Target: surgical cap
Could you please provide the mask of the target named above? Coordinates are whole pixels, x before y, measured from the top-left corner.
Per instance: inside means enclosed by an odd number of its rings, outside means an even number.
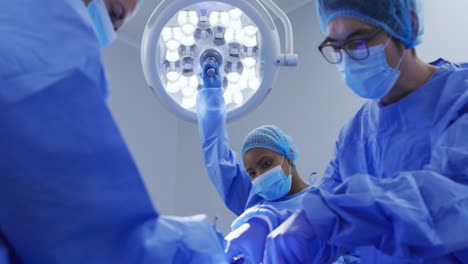
[[[262,148],[270,150],[278,153],[284,156],[294,163],[298,155],[298,151],[296,147],[292,142],[292,138],[288,136],[282,131],[277,127],[273,125],[265,125],[255,129],[248,134],[244,140],[241,152],[243,158],[247,151],[253,148]]]
[[[404,43],[407,48],[411,48],[421,43],[422,34],[424,30],[423,25],[422,4],[422,0],[317,0],[317,7],[318,17],[321,29],[325,34],[328,24],[335,18],[344,16],[357,18],[362,21],[382,28],[390,35]],[[413,39],[412,30],[412,14],[417,16],[419,27],[417,36]]]

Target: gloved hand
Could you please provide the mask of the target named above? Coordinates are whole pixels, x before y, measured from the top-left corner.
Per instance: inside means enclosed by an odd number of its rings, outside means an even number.
[[[231,263],[237,258],[241,256],[248,261],[247,263],[257,264],[261,262],[263,256],[265,241],[269,231],[266,223],[264,220],[257,218],[252,218],[230,233],[225,237],[227,244],[225,250],[228,261]]]
[[[309,246],[313,243],[315,237],[310,223],[304,211],[301,210],[294,213],[285,221],[268,235],[265,248],[263,262],[264,264],[305,263],[309,263],[312,254],[317,253],[311,251]]]
[[[193,263],[206,263],[221,264],[226,263],[226,257],[223,251],[225,240],[216,229],[213,223],[204,215],[195,215],[187,217],[159,216],[156,228],[156,233],[153,240],[148,240],[147,244],[158,256],[156,263],[182,263],[186,264]]]
[[[203,65],[203,71],[202,76],[204,84],[204,88],[221,88],[221,77],[219,71],[219,66],[214,60],[208,59]]]
[[[333,264],[360,264],[360,257],[358,253],[356,252],[349,252],[351,253],[347,253],[339,257]]]

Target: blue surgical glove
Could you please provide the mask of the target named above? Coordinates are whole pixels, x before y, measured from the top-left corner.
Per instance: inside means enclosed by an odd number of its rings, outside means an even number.
[[[203,72],[202,76],[204,84],[204,88],[221,88],[221,77],[219,71],[219,66],[215,61],[211,60],[207,60],[203,65]]]
[[[360,257],[358,253],[354,251],[347,253],[346,254],[339,257],[333,264],[360,264]]]
[[[226,263],[226,257],[223,251],[225,245],[225,241],[214,225],[206,215],[196,215],[187,217],[165,216],[160,216],[155,229],[156,233],[152,239],[148,239],[147,245],[151,247],[158,256],[153,263],[206,263],[221,264]]]
[[[237,258],[241,256],[250,263],[260,263],[263,257],[263,254],[265,243],[266,238],[269,232],[266,222],[258,218],[253,218],[249,220],[249,221],[230,233],[225,237],[227,244],[225,250],[228,261],[232,262]]]
[[[268,264],[295,263],[299,264],[302,263],[308,263],[312,257],[313,252],[311,252],[310,247],[314,240],[314,234],[311,228],[311,225],[304,211],[301,210],[294,213],[284,222],[268,235],[265,248],[263,263]]]
[[[231,226],[233,231],[226,237],[227,243],[226,251],[229,261],[231,261],[236,257],[243,255],[246,260],[250,263],[260,263],[263,257],[264,247],[267,235],[289,217],[292,213],[292,211],[287,209],[278,209],[272,206],[260,204],[248,209],[233,222]]]

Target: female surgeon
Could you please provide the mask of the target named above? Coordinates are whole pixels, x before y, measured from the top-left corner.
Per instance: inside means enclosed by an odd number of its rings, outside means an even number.
[[[226,119],[225,104],[219,74],[218,65],[213,60],[208,60],[204,65],[204,88],[199,91],[197,99],[198,124],[203,155],[207,172],[217,191],[229,209],[239,216],[232,224],[233,232],[226,236],[227,244],[226,252],[230,261],[242,257],[253,263],[260,263],[262,259],[266,236],[298,207],[301,196],[310,187],[301,178],[294,164],[298,156],[298,151],[291,138],[282,132],[278,127],[271,125],[260,126],[249,133],[243,141],[241,152],[242,162],[237,161],[236,153],[230,149],[226,128]],[[358,258],[351,256],[346,256],[348,261],[339,263],[357,263]],[[339,257],[340,252],[335,252],[329,256],[335,259]]]

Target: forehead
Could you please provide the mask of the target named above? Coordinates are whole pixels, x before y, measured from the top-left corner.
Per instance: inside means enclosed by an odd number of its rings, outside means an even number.
[[[327,37],[334,40],[344,40],[350,35],[357,31],[371,31],[376,27],[372,25],[364,22],[356,18],[352,17],[346,17],[338,17],[330,21],[327,27]]]
[[[244,164],[247,168],[249,166],[254,166],[257,161],[263,157],[267,157],[276,158],[281,155],[280,154],[270,150],[263,148],[252,148],[246,152],[243,158],[244,160]]]

